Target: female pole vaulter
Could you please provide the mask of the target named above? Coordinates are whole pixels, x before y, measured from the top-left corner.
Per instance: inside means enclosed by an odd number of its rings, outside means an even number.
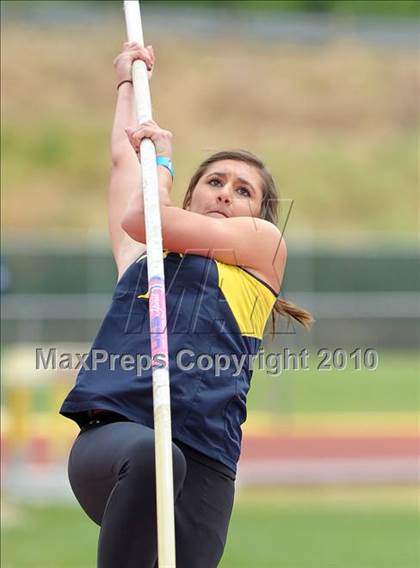
[[[151,121],[136,127],[131,69],[134,59],[144,60],[151,74],[155,59],[152,47],[142,48],[136,43],[126,43],[121,54],[115,60],[118,92],[112,136],[112,169],[109,196],[109,228],[118,277],[112,302],[93,343],[86,365],[79,373],[75,385],[63,402],[59,413],[77,422],[81,429],[71,449],[68,466],[69,481],[76,498],[88,516],[99,525],[98,568],[156,568],[157,562],[156,506],[152,386],[150,354],[146,252],[143,201],[139,191],[141,168],[137,155],[141,139],[150,138],[156,146],[164,254],[170,366],[177,568],[216,568],[223,554],[234,500],[236,470],[241,448],[241,424],[246,420],[246,400],[252,374],[249,358],[259,350],[267,320],[275,313],[295,320],[308,328],[312,320],[310,313],[278,297],[286,263],[286,245],[276,224],[278,196],[273,179],[259,158],[244,150],[221,151],[207,158],[192,176],[182,208],[173,205],[170,196],[173,179],[171,133]],[[233,364],[248,356],[246,365]]]

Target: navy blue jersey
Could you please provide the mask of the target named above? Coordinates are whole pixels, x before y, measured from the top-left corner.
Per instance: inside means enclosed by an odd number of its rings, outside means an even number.
[[[172,428],[173,438],[218,461],[235,471],[240,452],[241,440],[241,424],[246,420],[246,400],[252,374],[252,356],[256,354],[260,346],[266,322],[276,300],[276,293],[267,285],[241,267],[230,265],[199,255],[164,252],[171,398]],[[153,428],[152,369],[149,328],[147,263],[145,254],[129,266],[116,286],[110,307],[95,338],[84,367],[80,370],[75,385],[63,402],[59,413],[76,421],[77,414],[90,409],[105,409],[119,413],[134,421]],[[152,363],[159,365],[159,357]]]

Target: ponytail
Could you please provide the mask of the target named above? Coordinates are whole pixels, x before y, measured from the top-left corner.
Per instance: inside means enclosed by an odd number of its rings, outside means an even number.
[[[281,298],[278,298],[275,303],[272,310],[271,315],[272,330],[271,331],[272,336],[274,336],[277,317],[285,317],[287,321],[287,327],[294,320],[301,324],[304,328],[309,330],[314,322],[315,321],[310,312],[302,308],[291,302],[289,302]]]

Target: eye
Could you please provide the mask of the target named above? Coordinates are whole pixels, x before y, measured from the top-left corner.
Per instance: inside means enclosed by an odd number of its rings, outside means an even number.
[[[244,187],[240,187],[236,190],[242,195],[248,197],[250,197],[250,191],[246,188]],[[243,192],[245,193],[242,193]]]
[[[208,183],[209,183],[209,185],[216,187],[221,185],[221,181],[217,178],[211,178]],[[217,183],[214,183],[215,182]]]

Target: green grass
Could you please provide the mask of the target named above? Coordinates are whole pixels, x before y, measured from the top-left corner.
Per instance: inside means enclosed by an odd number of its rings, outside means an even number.
[[[2,560],[1,564],[3,568],[39,567],[48,568],[92,568],[95,564],[96,541],[99,530],[86,516],[82,511],[74,507],[50,506],[43,507],[25,506],[19,512],[21,520],[17,527],[4,529],[3,534]]]
[[[416,513],[372,511],[362,513],[349,510],[329,511],[318,509],[307,511],[258,509],[247,507],[234,513],[229,543],[221,567],[226,568],[246,568],[263,567],[280,568],[371,568],[415,568],[418,564],[419,556],[416,547]]]
[[[338,498],[326,490],[289,488],[245,491],[238,496],[231,522],[226,549],[220,568],[415,568],[420,558],[416,539],[419,517],[413,505],[418,495],[412,488],[384,488],[380,494],[382,502],[368,500],[365,496],[374,495],[377,489],[368,487],[363,490],[348,488],[340,489]],[[3,541],[2,568],[91,568],[95,567],[96,548],[99,529],[78,508],[58,506],[42,507],[30,506],[21,509],[21,524],[4,528]],[[397,495],[397,503],[388,498]]]
[[[414,352],[391,352],[379,351],[379,364],[377,369],[373,371],[364,370],[355,371],[349,359],[349,367],[342,371],[321,371],[316,368],[322,359],[313,354],[309,361],[309,370],[285,371],[278,377],[262,372],[254,372],[248,406],[250,410],[266,410],[274,413],[289,412],[412,412],[420,410],[420,356]],[[265,352],[278,352],[283,353],[283,349],[274,349],[268,343]]]

